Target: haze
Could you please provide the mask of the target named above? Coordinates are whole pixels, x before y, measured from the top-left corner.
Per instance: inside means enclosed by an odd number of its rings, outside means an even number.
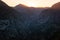
[[[1,0],[3,1],[10,6],[14,7],[15,6],[19,4],[23,4],[29,7],[50,7],[54,4],[58,2],[60,2],[60,0]]]

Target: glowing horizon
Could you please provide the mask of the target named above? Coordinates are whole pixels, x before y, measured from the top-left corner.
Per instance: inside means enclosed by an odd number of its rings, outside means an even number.
[[[15,6],[19,4],[23,4],[29,7],[50,7],[54,4],[58,2],[60,2],[60,0],[1,0],[3,1],[10,6],[14,7]]]

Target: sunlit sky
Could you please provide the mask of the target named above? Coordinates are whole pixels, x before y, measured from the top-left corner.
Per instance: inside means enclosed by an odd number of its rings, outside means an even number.
[[[14,7],[15,6],[19,4],[23,4],[30,7],[50,7],[54,4],[58,2],[60,2],[60,0],[1,0],[3,1],[10,6]]]

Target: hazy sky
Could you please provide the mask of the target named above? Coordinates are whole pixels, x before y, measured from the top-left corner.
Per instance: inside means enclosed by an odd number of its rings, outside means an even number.
[[[10,6],[14,7],[15,6],[19,4],[23,4],[28,6],[30,7],[34,6],[32,7],[49,7],[54,4],[58,2],[60,2],[60,0],[2,0],[5,2]]]

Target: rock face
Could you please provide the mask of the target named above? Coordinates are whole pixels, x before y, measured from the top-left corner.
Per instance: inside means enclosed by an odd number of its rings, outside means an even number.
[[[57,3],[52,6],[52,8],[56,9],[60,9],[60,2]]]
[[[49,9],[48,9],[44,11],[38,15],[37,16],[35,15],[28,15],[25,13],[18,12],[4,3],[5,2],[0,1],[0,40],[60,40],[59,36],[60,38],[60,14],[59,16],[60,12],[60,9],[59,11],[57,10],[58,11],[53,10],[53,11]],[[35,16],[36,16],[36,17],[35,18]]]

